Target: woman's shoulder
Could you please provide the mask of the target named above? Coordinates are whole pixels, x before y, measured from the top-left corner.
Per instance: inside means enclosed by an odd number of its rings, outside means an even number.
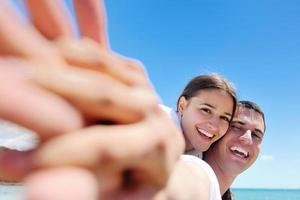
[[[190,163],[201,169],[201,170],[205,172],[208,177],[210,184],[210,200],[221,200],[221,196],[219,186],[218,180],[212,168],[206,162],[199,158],[195,156],[191,155],[181,155],[180,160]]]

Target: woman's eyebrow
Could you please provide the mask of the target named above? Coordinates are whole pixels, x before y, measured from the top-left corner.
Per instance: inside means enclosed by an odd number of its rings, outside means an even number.
[[[199,105],[205,105],[211,108],[215,109],[215,106],[212,105],[208,103],[202,103]]]
[[[203,103],[199,105],[204,105],[209,107],[213,109],[216,109],[215,106],[212,105],[208,103]],[[230,117],[232,116],[232,114],[227,112],[224,113],[224,114]]]
[[[232,114],[225,112],[224,114],[230,117],[231,119],[232,115]]]

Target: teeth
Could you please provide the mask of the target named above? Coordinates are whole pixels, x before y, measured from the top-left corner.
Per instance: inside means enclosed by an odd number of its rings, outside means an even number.
[[[213,134],[208,132],[202,129],[198,128],[197,129],[197,130],[199,133],[204,135],[210,138],[211,138],[215,135]]]
[[[248,157],[248,152],[241,148],[236,146],[234,146],[229,149],[233,151],[234,151],[240,154],[244,155],[245,158]]]

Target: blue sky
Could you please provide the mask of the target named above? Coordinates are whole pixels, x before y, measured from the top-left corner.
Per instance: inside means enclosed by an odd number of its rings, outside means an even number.
[[[234,187],[277,188],[300,188],[300,159],[298,155],[300,151],[300,86],[298,82],[300,75],[300,2],[296,0],[251,0],[246,1],[234,0],[150,0],[107,0],[106,3],[109,26],[109,35],[112,48],[121,54],[136,58],[143,62],[155,87],[165,104],[174,107],[177,98],[186,83],[193,77],[199,74],[215,72],[224,76],[235,84],[240,99],[245,99],[257,102],[265,111],[267,123],[267,130],[262,148],[261,155],[255,164],[235,181]]]

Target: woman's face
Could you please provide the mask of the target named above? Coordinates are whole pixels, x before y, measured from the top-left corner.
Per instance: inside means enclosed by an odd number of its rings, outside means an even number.
[[[233,108],[234,105],[232,97],[226,92],[220,89],[206,89],[201,91],[198,95],[186,100],[185,97],[181,97],[179,101],[178,108],[179,113],[181,116],[181,125],[186,141],[186,151],[194,148],[201,151],[206,151],[210,146],[213,143],[225,134],[229,126],[229,122],[232,116]]]

